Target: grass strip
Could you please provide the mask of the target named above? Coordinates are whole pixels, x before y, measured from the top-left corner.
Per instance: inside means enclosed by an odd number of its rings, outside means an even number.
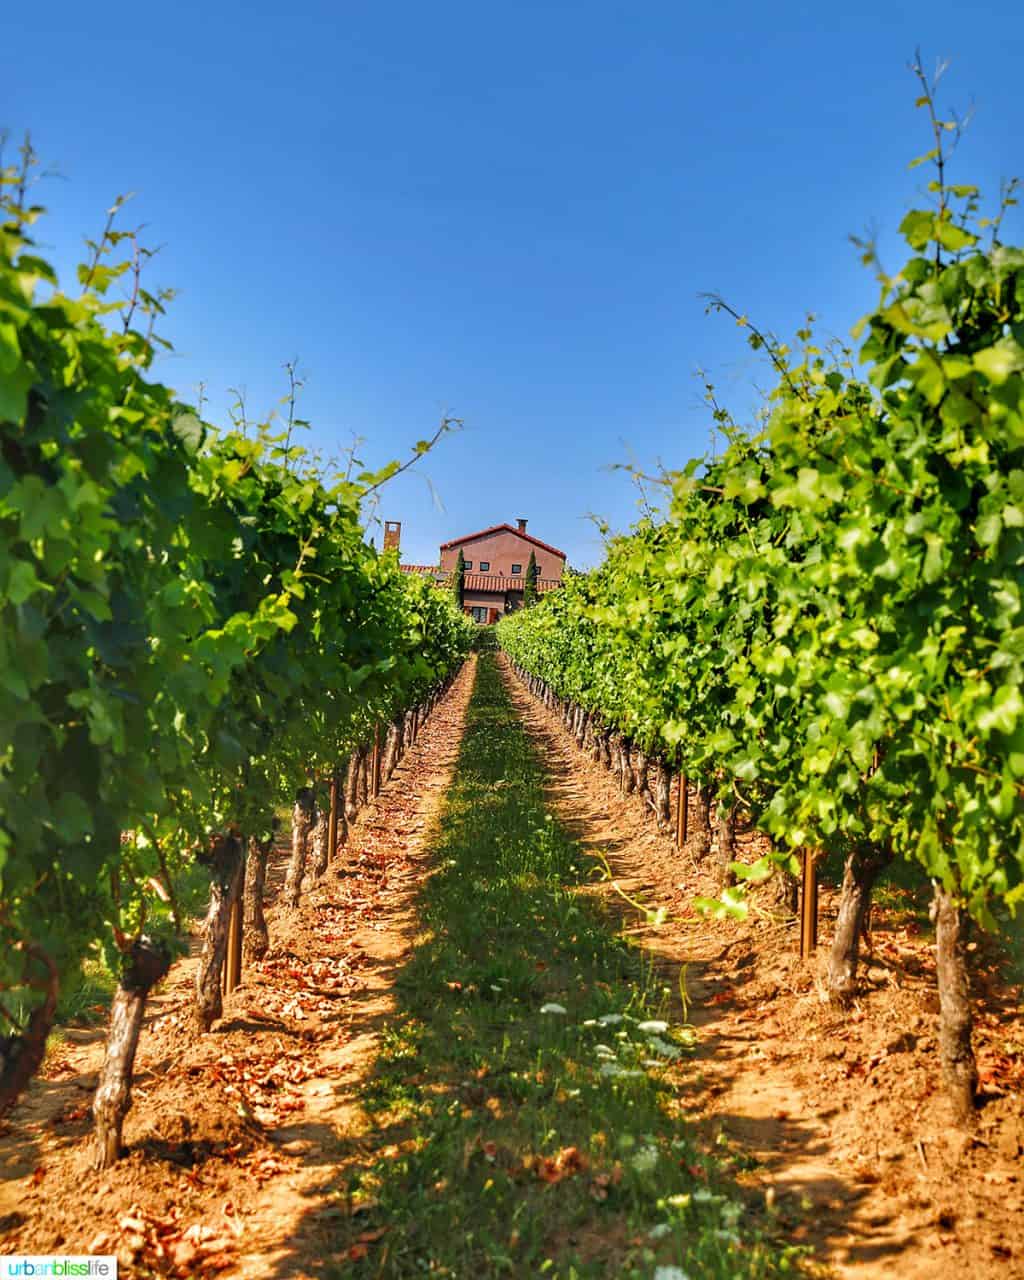
[[[445,1276],[655,1277],[659,1280],[750,1280],[798,1271],[801,1248],[786,1248],[765,1238],[727,1170],[692,1138],[677,1086],[694,1033],[672,1022],[670,1009],[680,1007],[600,904],[576,891],[594,867],[545,807],[542,766],[512,707],[492,656],[482,655],[461,751],[420,909],[425,931],[396,984],[399,1007],[363,1101],[372,1118],[378,1157],[346,1189],[357,1210],[338,1242],[344,1274]]]

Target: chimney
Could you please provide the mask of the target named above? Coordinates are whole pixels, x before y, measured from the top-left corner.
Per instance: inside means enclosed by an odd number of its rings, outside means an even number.
[[[518,528],[519,533],[525,533],[527,526],[527,518],[518,518],[517,520]]]
[[[393,549],[398,550],[400,546],[401,522],[389,521],[385,521],[383,549],[386,551]]]

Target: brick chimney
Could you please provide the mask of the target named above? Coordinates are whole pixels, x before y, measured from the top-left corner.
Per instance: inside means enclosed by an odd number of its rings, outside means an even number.
[[[519,533],[525,533],[527,526],[527,518],[518,518],[517,520],[518,528]]]
[[[401,522],[389,521],[385,521],[383,548],[385,551],[393,549],[397,550],[400,546],[401,526]]]

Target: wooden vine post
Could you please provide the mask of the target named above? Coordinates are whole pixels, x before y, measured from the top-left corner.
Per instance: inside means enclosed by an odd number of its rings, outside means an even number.
[[[339,773],[336,767],[331,773],[329,800],[328,839],[328,865],[333,864],[337,855],[339,808]]]
[[[800,954],[801,958],[807,958],[817,946],[818,928],[818,887],[815,852],[809,849],[803,849],[803,858],[801,896],[801,921]]]
[[[372,771],[371,794],[375,797],[379,795],[381,788],[381,754],[380,727],[378,723],[374,729],[374,737],[372,759]]]
[[[236,896],[231,910],[225,959],[221,972],[222,990],[226,996],[240,985],[242,969],[243,917],[243,896],[240,891]]]
[[[679,774],[679,789],[677,807],[676,838],[677,848],[684,849],[688,836],[688,781],[685,774]]]
[[[244,924],[244,897],[240,886],[240,891],[236,897],[233,914],[233,930],[231,937],[229,952],[231,971],[231,986],[232,990],[240,985],[242,979]]]

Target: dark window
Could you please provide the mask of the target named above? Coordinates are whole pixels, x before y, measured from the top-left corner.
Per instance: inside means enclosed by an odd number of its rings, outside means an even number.
[[[480,623],[487,623],[488,611],[487,607],[473,607],[470,611],[475,622]]]
[[[479,568],[480,572],[489,572],[490,568],[490,562],[481,560],[479,564]]]
[[[513,563],[511,567],[511,571],[512,575],[518,575],[522,573],[522,565]]]
[[[474,563],[470,560],[464,560],[464,569],[468,570],[472,569]]]

